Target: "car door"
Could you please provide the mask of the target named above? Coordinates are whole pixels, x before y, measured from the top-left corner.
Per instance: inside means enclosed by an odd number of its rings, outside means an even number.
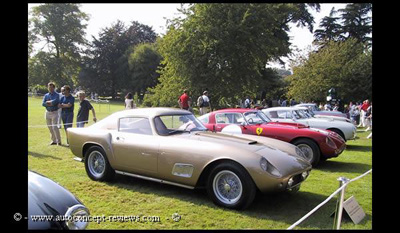
[[[150,175],[154,175],[158,170],[157,166],[159,151],[159,143],[156,136],[154,137],[150,124],[149,119],[138,117],[125,117],[119,119],[118,130],[112,134],[112,144],[114,153],[118,166],[123,168],[125,171],[139,174]]]

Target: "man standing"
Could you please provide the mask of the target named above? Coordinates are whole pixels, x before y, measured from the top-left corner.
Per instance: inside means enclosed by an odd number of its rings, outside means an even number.
[[[365,118],[367,117],[365,116],[368,108],[370,105],[369,106],[369,101],[368,99],[364,101],[360,108],[360,114],[361,112],[360,120],[361,120],[359,125],[357,126],[360,127],[365,127],[366,125]]]
[[[63,95],[60,100],[58,107],[62,109],[62,113],[61,116],[66,134],[67,138],[67,145],[69,144],[68,141],[68,134],[67,129],[71,127],[72,127],[74,114],[74,106],[75,98],[71,95],[71,91],[70,86],[66,85],[61,89]]]
[[[190,106],[189,101],[189,96],[187,94],[187,90],[185,89],[183,94],[179,97],[178,102],[179,105],[181,109],[188,110]]]
[[[200,110],[200,114],[203,115],[209,112],[209,108],[210,110],[211,108],[210,100],[208,96],[208,92],[206,91],[204,91],[202,96],[201,97],[203,101],[202,102]]]
[[[59,93],[55,92],[55,85],[53,82],[49,82],[51,83],[48,83],[48,89],[49,93],[46,94],[43,99],[42,104],[46,109],[45,117],[47,125],[51,134],[51,141],[50,145],[61,145],[61,139],[59,129],[57,126],[58,120],[58,111],[59,97]]]
[[[93,121],[95,122],[97,121],[95,111],[93,107],[88,100],[85,99],[85,92],[81,91],[79,93],[78,91],[78,96],[80,103],[80,105],[77,116],[77,127],[79,128],[84,127],[84,124],[88,122],[89,114],[89,110],[92,110],[93,116]]]

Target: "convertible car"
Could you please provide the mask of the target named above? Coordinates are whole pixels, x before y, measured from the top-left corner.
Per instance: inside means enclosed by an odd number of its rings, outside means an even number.
[[[308,125],[313,128],[315,128],[334,131],[342,137],[345,141],[351,139],[355,138],[356,134],[356,127],[352,123],[341,121],[336,121],[328,119],[318,118],[310,118],[304,114],[300,108],[296,107],[275,107],[273,108],[263,109],[262,111],[271,119],[276,122],[285,123],[297,123],[301,124]]]
[[[77,230],[82,230],[87,227],[89,222],[85,220],[90,214],[86,206],[84,206],[80,200],[67,190],[55,182],[50,179],[32,171],[28,171],[28,230],[48,229]]]
[[[317,166],[320,160],[325,160],[329,158],[336,157],[340,155],[346,147],[344,140],[334,132],[330,131],[315,129],[301,124],[293,123],[279,123],[273,122],[264,114],[260,110],[232,108],[234,109],[225,109],[212,112],[204,115],[198,118],[209,130],[214,131],[232,134],[247,134],[264,136],[284,141],[297,146],[303,151],[307,159],[313,166]]]
[[[199,187],[206,187],[208,194],[215,204],[229,208],[240,209],[248,207],[253,201],[257,190],[262,192],[283,191],[298,191],[302,182],[307,178],[312,167],[298,147],[278,140],[249,135],[233,136],[210,132],[190,111],[168,108],[143,108],[117,112],[86,128],[68,128],[68,136],[71,152],[84,161],[86,173],[94,181],[107,181],[113,179],[115,173],[191,189]]]

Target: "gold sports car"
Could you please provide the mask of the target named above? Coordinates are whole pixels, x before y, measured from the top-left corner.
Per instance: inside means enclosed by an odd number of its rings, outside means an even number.
[[[191,189],[205,187],[208,194],[215,204],[229,208],[238,209],[244,209],[252,203],[257,190],[262,192],[281,191],[298,191],[301,183],[307,178],[311,169],[311,164],[307,162],[301,150],[292,144],[269,138],[250,135],[233,135],[211,132],[189,111],[170,108],[143,108],[117,112],[86,128],[68,128],[68,136],[71,152],[84,162],[87,174],[92,180],[101,181],[109,181],[114,177],[115,173],[178,186]]]

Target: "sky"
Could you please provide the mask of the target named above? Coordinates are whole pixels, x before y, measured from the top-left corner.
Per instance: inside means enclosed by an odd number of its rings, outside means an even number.
[[[93,36],[97,37],[102,28],[109,27],[118,20],[123,22],[128,25],[133,21],[138,21],[138,22],[152,27],[157,34],[162,35],[166,33],[166,19],[171,19],[179,16],[180,14],[177,9],[180,8],[180,4],[173,3],[167,4],[154,3],[144,4],[133,3],[129,4],[98,4],[88,3],[86,4],[81,4],[81,11],[89,14],[90,18],[87,23],[86,36],[89,41],[91,41]],[[304,51],[308,47],[312,45],[313,37],[312,33],[306,27],[302,28],[291,25],[291,29],[289,33],[290,41],[292,44],[292,48],[297,48]],[[345,8],[346,4],[320,4],[321,8],[320,13],[310,9],[310,11],[314,17],[314,30],[318,28],[320,21],[323,17],[328,16],[332,8],[335,7],[335,10]],[[28,4],[29,9],[40,4]],[[271,64],[272,67],[281,67],[276,64]],[[289,69],[288,64],[284,68]],[[283,58],[282,60],[287,61],[288,59]]]

